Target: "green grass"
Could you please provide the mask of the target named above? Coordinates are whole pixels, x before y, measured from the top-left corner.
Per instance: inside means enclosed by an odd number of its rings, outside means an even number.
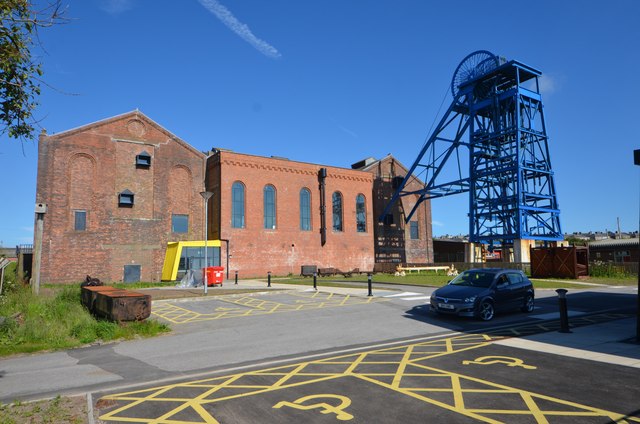
[[[571,289],[587,289],[591,287],[580,283],[584,282],[589,283],[608,285],[630,285],[637,284],[637,277],[613,278],[597,277],[591,277],[579,280],[561,279],[532,279],[535,288],[544,289],[556,289],[560,288]],[[445,286],[452,277],[441,274],[429,273],[412,273],[403,277],[390,274],[374,274],[372,280],[373,286],[377,283],[438,287]],[[367,275],[356,275],[346,278],[341,276],[325,277],[317,277],[317,285],[320,287],[352,287],[361,288],[363,285],[348,284],[354,282],[367,283]],[[313,286],[313,278],[293,277],[274,280],[275,282],[287,284],[296,284]]]
[[[154,336],[160,333],[170,331],[169,327],[154,320],[147,320],[143,322],[118,323],[94,318],[80,303],[80,285],[66,286],[43,289],[40,296],[34,295],[29,287],[19,285],[0,296],[0,317],[4,317],[0,326],[0,356],[49,350],[67,349],[99,341],[109,341]]]
[[[372,284],[381,283],[389,284],[427,286],[439,287],[444,285],[453,278],[442,274],[439,275],[422,273],[420,274],[408,274],[404,277],[397,276],[390,274],[374,274],[372,277]],[[363,274],[350,277],[335,276],[331,277],[317,277],[317,286],[340,287],[354,287],[361,288],[362,284],[348,284],[353,282],[367,283],[367,276]],[[313,278],[309,277],[292,277],[287,279],[277,279],[277,283],[308,285],[313,286]]]
[[[589,288],[589,286],[578,284],[574,284],[571,282],[575,280],[565,280],[567,281],[559,280],[548,281],[544,280],[532,279],[531,280],[535,289],[556,289],[560,288],[569,289],[585,289]]]

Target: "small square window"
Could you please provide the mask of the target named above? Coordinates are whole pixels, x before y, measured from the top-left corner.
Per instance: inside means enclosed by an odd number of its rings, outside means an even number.
[[[86,220],[87,216],[87,212],[84,210],[75,210],[74,213],[74,230],[77,231],[86,231],[86,226],[87,222]]]
[[[136,156],[136,167],[139,168],[149,168],[151,164],[151,158],[150,154],[145,151],[142,152]]]
[[[134,193],[133,193],[127,189],[120,193],[118,197],[118,206],[121,207],[133,207],[134,203]]]
[[[188,215],[172,214],[172,232],[177,233],[188,233]]]

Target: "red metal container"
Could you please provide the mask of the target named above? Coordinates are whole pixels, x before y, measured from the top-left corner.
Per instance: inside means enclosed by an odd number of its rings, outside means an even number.
[[[208,286],[221,285],[223,284],[224,276],[224,267],[216,266],[211,267],[203,268],[203,280],[204,282],[205,273],[206,271],[207,283]]]

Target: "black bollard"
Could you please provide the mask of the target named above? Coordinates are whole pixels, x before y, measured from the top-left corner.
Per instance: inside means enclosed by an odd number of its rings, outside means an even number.
[[[316,291],[317,289],[317,274],[315,271],[313,274],[313,287]]]
[[[564,333],[571,333],[569,326],[566,293],[569,292],[565,289],[557,289],[556,291],[558,294],[560,314],[560,328],[559,332]]]
[[[372,293],[372,274],[368,273],[367,275],[368,281],[368,296],[373,296]]]
[[[271,287],[271,271],[268,271],[268,287]]]
[[[235,285],[239,284],[238,283],[238,272],[236,269],[235,274]]]

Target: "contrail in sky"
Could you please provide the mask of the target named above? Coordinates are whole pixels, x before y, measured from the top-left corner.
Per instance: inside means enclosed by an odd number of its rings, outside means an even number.
[[[242,23],[223,5],[216,0],[199,0],[200,3],[230,29],[267,57],[276,58],[282,57],[279,51],[275,48],[263,40],[260,39],[255,36],[247,25]]]

